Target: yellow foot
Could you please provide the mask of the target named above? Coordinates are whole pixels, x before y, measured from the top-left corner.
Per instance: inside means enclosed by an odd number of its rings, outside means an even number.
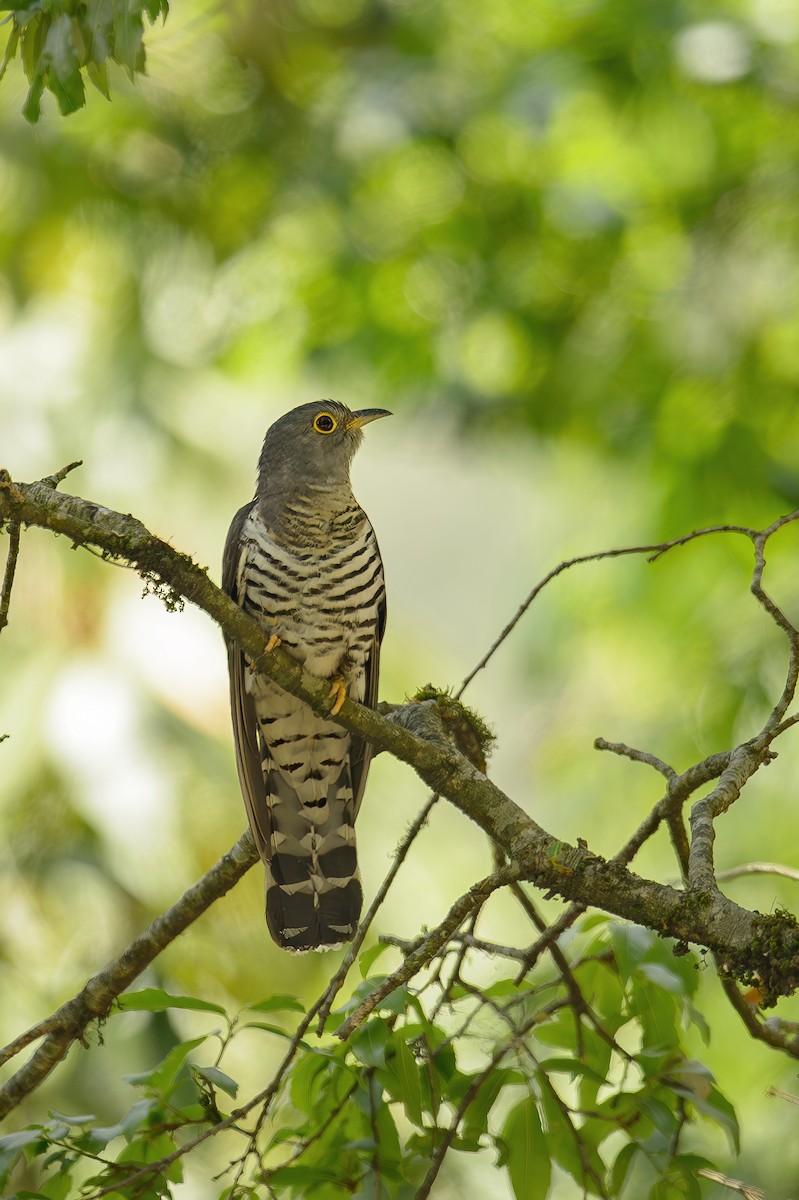
[[[274,633],[270,635],[270,636],[266,646],[265,653],[270,653],[281,645],[281,639]]]
[[[334,716],[338,714],[347,696],[347,688],[345,683],[339,676],[335,676],[331,681],[330,696],[337,696],[330,711],[330,715]]]

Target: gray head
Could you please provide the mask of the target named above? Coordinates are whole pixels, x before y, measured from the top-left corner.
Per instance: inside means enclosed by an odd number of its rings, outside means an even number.
[[[342,404],[331,400],[320,400],[297,407],[278,419],[267,431],[259,463],[258,497],[297,494],[307,484],[338,486],[349,485],[349,473],[351,461],[363,438],[362,427],[373,420],[392,414],[382,409],[367,409],[354,412]]]

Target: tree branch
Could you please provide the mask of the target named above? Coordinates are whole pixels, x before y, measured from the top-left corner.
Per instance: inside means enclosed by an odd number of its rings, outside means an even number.
[[[590,904],[684,942],[693,942],[717,952],[727,972],[746,981],[756,977],[768,1003],[799,986],[799,926],[786,914],[763,916],[749,912],[722,895],[714,885],[707,830],[717,810],[721,812],[749,776],[768,757],[767,746],[778,733],[787,705],[780,702],[774,722],[751,742],[727,756],[719,784],[697,814],[693,888],[688,893],[636,876],[626,868],[624,853],[607,863],[582,845],[575,848],[551,835],[442,737],[419,736],[401,720],[387,718],[348,699],[335,719],[337,723],[412,766],[423,781],[475,822],[509,859],[508,879],[524,879],[583,908]],[[104,557],[131,564],[171,608],[188,599],[206,612],[240,646],[259,671],[309,705],[317,714],[329,716],[329,683],[307,673],[281,649],[267,654],[265,632],[211,582],[204,568],[151,533],[134,518],[55,490],[50,479],[31,484],[12,484],[7,475],[0,480],[0,520],[42,527],[67,536],[75,546],[99,549]],[[660,545],[609,551],[568,561],[549,574],[544,583],[571,564],[628,553],[661,553],[709,532],[729,531],[761,538],[761,550],[769,531],[762,534],[736,526],[717,526]],[[696,777],[706,777],[716,766],[716,757],[678,777],[687,793]],[[770,527],[771,532],[799,516],[797,512]],[[677,803],[671,779],[667,804]]]
[[[79,993],[44,1020],[20,1036],[0,1051],[0,1063],[6,1062],[38,1038],[44,1036],[44,1041],[25,1065],[0,1087],[0,1120],[4,1117],[28,1095],[39,1086],[66,1054],[74,1041],[80,1039],[91,1022],[107,1015],[114,1001],[161,952],[168,945],[214,902],[230,890],[259,858],[248,830],[223,857],[127,947],[119,957],[90,979]]]

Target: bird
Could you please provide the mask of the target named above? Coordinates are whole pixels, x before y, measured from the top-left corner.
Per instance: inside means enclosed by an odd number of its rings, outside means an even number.
[[[311,673],[330,681],[331,718],[348,697],[374,708],[377,702],[380,648],[387,620],[383,562],[372,525],[353,495],[349,466],[363,438],[363,426],[392,413],[379,407],[352,411],[339,401],[323,400],[301,405],[284,414],[267,431],[259,461],[255,497],[233,517],[223,555],[222,589],[268,633],[267,653],[280,645]],[[373,747],[368,742],[312,710],[258,671],[234,642],[226,638],[237,771],[252,834],[265,868],[266,925],[278,947],[297,952],[335,948],[353,938],[360,918],[362,890],[357,861],[354,823],[364,792]]]

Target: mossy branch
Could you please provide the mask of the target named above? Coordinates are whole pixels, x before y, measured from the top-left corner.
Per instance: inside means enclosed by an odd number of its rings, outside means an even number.
[[[416,699],[383,715],[347,699],[335,720],[412,767],[423,781],[479,825],[507,858],[509,878],[528,881],[572,903],[572,912],[590,905],[648,927],[665,936],[711,949],[730,975],[747,980],[757,978],[762,994],[772,1000],[799,987],[799,925],[785,913],[764,918],[733,903],[713,886],[694,886],[684,891],[632,874],[623,855],[608,863],[582,843],[574,847],[547,832],[483,773],[491,735],[479,719],[451,696],[428,686]],[[193,559],[154,535],[138,519],[56,490],[68,469],[33,484],[13,483],[7,472],[0,473],[0,521],[10,527],[37,526],[68,537],[73,546],[98,551],[103,558],[132,565],[171,608],[187,599],[207,613],[264,674],[322,715],[329,715],[330,699],[328,682],[308,674],[282,649],[267,654],[264,631],[228,598]],[[710,884],[713,860],[706,845],[708,823],[724,809],[733,766],[738,787],[769,757],[769,743],[794,721],[785,716],[796,679],[796,640],[781,611],[762,593],[762,550],[767,532],[757,535],[759,600],[791,640],[791,664],[785,690],[761,734],[726,757],[723,764],[698,764],[681,776],[650,756],[636,755],[669,778],[669,795],[630,841],[636,847],[691,794],[697,781],[719,777],[717,790],[698,807],[692,882]],[[645,550],[656,554],[697,535]]]

